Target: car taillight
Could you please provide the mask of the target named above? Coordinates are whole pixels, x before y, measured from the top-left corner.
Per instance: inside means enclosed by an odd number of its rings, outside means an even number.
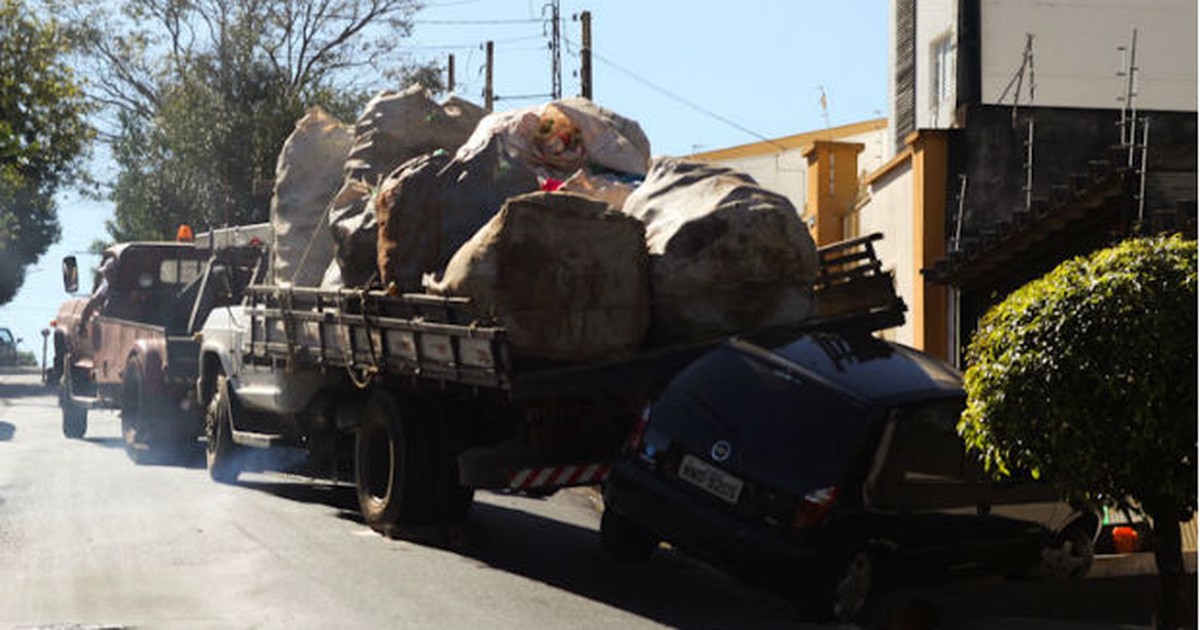
[[[793,525],[797,529],[809,528],[818,525],[825,519],[837,498],[839,490],[836,486],[830,486],[808,492],[797,504]]]
[[[630,449],[636,451],[641,443],[650,419],[650,405],[644,407],[629,434],[626,446]]]

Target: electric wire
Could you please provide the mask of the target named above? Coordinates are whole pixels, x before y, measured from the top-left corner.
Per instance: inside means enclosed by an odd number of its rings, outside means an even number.
[[[620,65],[596,51],[594,46],[591,50],[592,56],[614,69],[641,84],[685,106],[712,118],[742,132],[752,136],[765,143],[773,145],[782,150],[788,150],[786,146],[735,121],[691,101],[632,71]],[[568,38],[564,38],[570,44],[578,49],[580,46]]]

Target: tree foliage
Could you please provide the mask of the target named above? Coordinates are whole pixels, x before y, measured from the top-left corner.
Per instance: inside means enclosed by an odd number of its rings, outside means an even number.
[[[1181,618],[1183,560],[1179,521],[1189,519],[1197,505],[1197,242],[1176,236],[1135,239],[1062,264],[1045,276],[1017,290],[983,317],[966,353],[970,365],[964,376],[968,402],[958,427],[969,447],[979,450],[991,469],[1031,471],[1059,486],[1065,494],[1092,504],[1131,508],[1150,516],[1154,531],[1154,553],[1161,580],[1157,628],[1178,628]]]
[[[180,221],[203,227],[264,221],[267,215],[276,158],[284,141],[306,109],[317,104],[345,120],[352,119],[367,95],[360,86],[365,76],[376,86],[382,78],[394,80],[417,70],[405,64],[397,41],[408,35],[415,0],[125,0],[119,3],[97,0],[63,0],[57,4],[71,19],[80,49],[90,53],[80,60],[90,71],[89,93],[106,109],[105,130],[117,169],[112,195],[117,210],[108,230],[116,240],[170,237]]]
[[[969,366],[964,377],[969,401],[959,427],[969,445],[981,451],[987,464],[1003,472],[1013,469],[1036,471],[1074,496],[1097,504],[1120,505],[1130,496],[1146,504],[1166,501],[1183,509],[1195,509],[1197,486],[1197,394],[1196,371],[1197,321],[1197,242],[1175,237],[1130,240],[1087,257],[1066,262],[1047,275],[1022,287],[983,317],[967,351]]]
[[[0,305],[9,302],[23,283],[25,267],[34,262],[59,236],[59,228],[53,196],[60,186],[69,182],[75,174],[79,156],[83,153],[91,136],[86,121],[87,107],[74,73],[65,62],[66,42],[54,22],[37,18],[18,0],[0,0]]]

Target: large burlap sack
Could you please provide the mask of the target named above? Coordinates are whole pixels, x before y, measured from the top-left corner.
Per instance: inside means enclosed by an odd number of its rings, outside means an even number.
[[[750,176],[722,166],[661,157],[653,162],[646,179],[627,199],[622,211],[645,222],[651,274],[652,313],[651,340],[658,344],[727,334],[800,321],[810,316],[814,307],[811,286],[819,267],[815,244],[793,205],[785,197],[761,188]]]
[[[607,204],[571,194],[538,192],[514,197],[454,255],[440,281],[428,280],[428,289],[437,294],[469,297],[475,310],[498,319],[506,329],[513,350],[518,356],[556,361],[581,362],[627,357],[640,347],[649,321],[649,294],[644,229],[639,221],[609,208]]]
[[[520,163],[508,157],[496,138],[483,149],[466,156],[452,158],[444,152],[437,152],[408,161],[391,174],[381,187],[373,202],[378,224],[378,265],[383,285],[392,292],[420,291],[423,274],[441,271],[456,251],[482,226],[497,213],[509,197],[538,190],[538,179]]]
[[[481,108],[454,96],[440,105],[432,100],[430,93],[421,85],[415,85],[402,92],[382,92],[370,101],[355,124],[354,142],[344,166],[345,182],[331,205],[330,223],[344,282],[349,286],[362,286],[376,273],[376,257],[377,221],[370,203],[384,178],[399,165],[413,158],[439,149],[453,152],[470,136],[486,112]]]
[[[285,142],[277,161],[274,191],[269,209],[272,228],[272,280],[276,285],[318,286],[326,269],[334,258],[334,246],[326,221],[326,211],[342,183],[342,168],[354,137],[347,127],[319,108],[312,108],[297,122],[295,129]]]
[[[577,170],[588,166],[641,176],[645,174],[649,164],[650,148],[648,140],[638,124],[582,98],[572,98],[532,107],[490,114],[481,123],[460,150],[460,155],[473,153],[483,149],[495,138],[499,138],[508,153],[543,178],[565,179]]]

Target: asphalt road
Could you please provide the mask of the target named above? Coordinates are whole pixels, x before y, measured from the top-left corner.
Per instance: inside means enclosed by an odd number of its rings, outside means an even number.
[[[664,548],[644,566],[610,567],[601,560],[598,545],[598,513],[593,494],[583,490],[562,491],[545,500],[479,492],[465,543],[451,551],[381,538],[360,522],[352,487],[283,474],[244,474],[236,486],[209,481],[201,454],[175,465],[136,466],[123,452],[116,413],[92,410],[84,440],[62,438],[54,393],[40,387],[36,373],[0,371],[0,628],[429,628],[804,628],[787,602],[749,588],[700,563]],[[940,627],[1027,628],[1144,626],[1149,621],[1154,579],[1117,571],[1110,577],[1058,584],[981,580],[937,588],[905,587],[882,597],[870,614],[871,625],[897,627],[900,618],[940,620]],[[1195,623],[1195,599],[1190,600],[1190,620]]]
[[[561,492],[545,500],[479,492],[466,545],[455,552],[382,538],[360,523],[353,488],[277,474],[247,474],[233,487],[209,481],[201,455],[182,465],[138,466],[126,457],[120,439],[117,413],[92,410],[84,440],[64,439],[55,397],[39,386],[37,374],[16,374],[0,372],[0,627],[371,628],[519,628],[784,627],[797,625],[786,603],[749,589],[697,563],[667,555],[662,561],[628,570],[606,568],[598,551],[598,514],[585,491]]]

